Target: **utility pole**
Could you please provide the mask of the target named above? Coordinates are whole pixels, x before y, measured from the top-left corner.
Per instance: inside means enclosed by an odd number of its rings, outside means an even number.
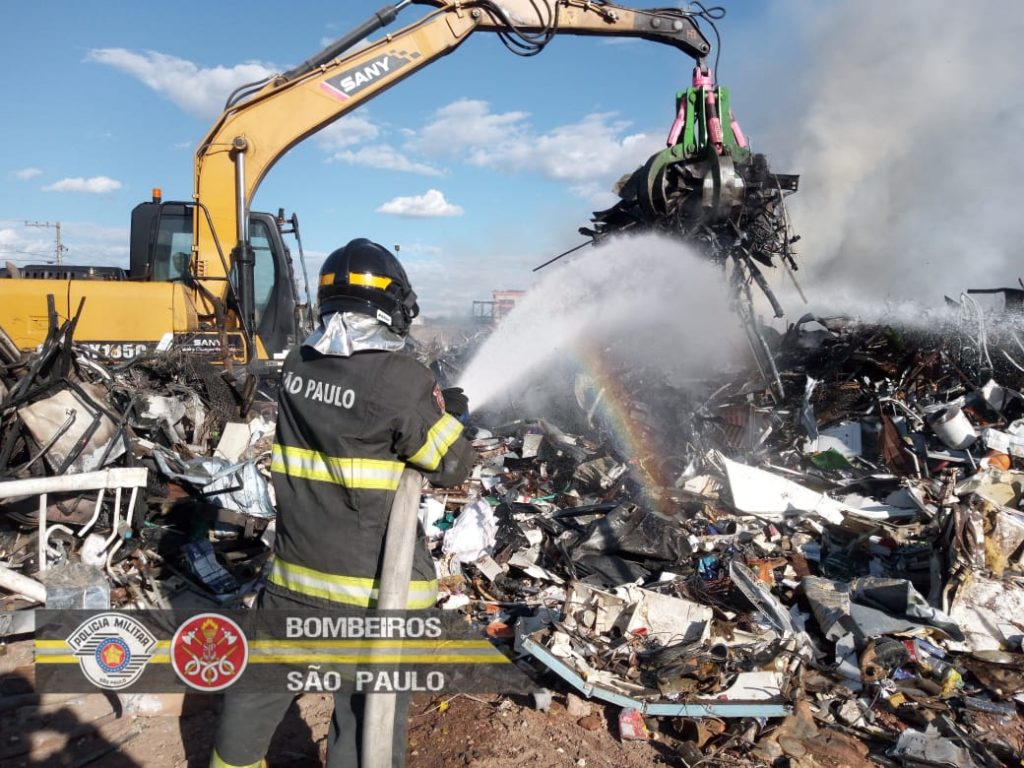
[[[58,267],[62,266],[63,255],[68,249],[62,244],[61,226],[60,222],[53,223],[49,222],[33,222],[25,221],[25,226],[48,228],[55,228],[55,254],[56,264]]]

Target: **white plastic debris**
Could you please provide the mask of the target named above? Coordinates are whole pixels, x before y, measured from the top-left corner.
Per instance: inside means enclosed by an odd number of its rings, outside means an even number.
[[[106,560],[106,555],[105,551],[107,544],[105,537],[96,533],[91,533],[84,538],[80,553],[81,561],[91,566],[104,567]]]
[[[808,440],[805,446],[805,453],[818,453],[833,450],[848,459],[862,455],[862,430],[860,422],[844,421],[831,427],[818,430],[817,439]]]
[[[445,505],[441,500],[428,496],[422,499],[419,507],[418,516],[420,523],[427,538],[433,539],[444,535],[444,531],[436,527],[436,523],[444,517],[445,509]]]
[[[740,511],[774,520],[782,520],[787,513],[800,512],[814,513],[834,524],[841,524],[845,514],[854,513],[853,509],[822,494],[806,488],[794,482],[760,469],[729,460],[723,456],[722,460],[725,466],[735,507]]]
[[[238,462],[249,444],[251,435],[250,428],[247,423],[229,422],[224,427],[214,455],[218,458],[222,458],[233,464]]]
[[[460,563],[472,563],[484,555],[492,553],[496,539],[497,525],[491,508],[486,500],[479,499],[464,506],[452,527],[445,534],[442,548],[445,555],[453,555]]]

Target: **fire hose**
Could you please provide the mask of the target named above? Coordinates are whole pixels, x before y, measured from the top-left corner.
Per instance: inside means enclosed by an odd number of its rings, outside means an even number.
[[[421,475],[413,469],[405,468],[391,510],[385,538],[377,605],[379,610],[404,610],[407,604],[417,532],[417,517],[422,481]],[[396,693],[371,693],[366,695],[362,736],[362,753],[361,768],[390,768],[392,764],[392,752],[396,698]]]

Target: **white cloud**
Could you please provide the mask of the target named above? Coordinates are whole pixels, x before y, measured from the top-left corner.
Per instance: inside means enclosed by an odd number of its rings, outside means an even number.
[[[390,145],[386,144],[378,144],[361,147],[353,150],[345,150],[334,153],[330,159],[373,168],[435,176],[442,175],[441,171],[433,166],[413,161]]]
[[[328,159],[366,167],[435,176],[442,176],[442,171],[431,165],[411,159],[408,154],[387,143],[380,143],[357,146],[375,140],[385,132],[384,127],[372,121],[365,110],[357,114],[347,115],[318,133],[316,137],[317,144],[331,154]]]
[[[64,256],[66,262],[72,264],[128,267],[128,228],[109,227],[83,222],[62,222],[62,240],[66,250]],[[9,259],[19,266],[52,262],[54,258],[55,241],[53,229],[28,227],[20,220],[0,220],[0,265]]]
[[[592,206],[594,210],[603,210],[612,206],[620,199],[612,190],[609,186],[600,184],[596,182],[586,182],[570,186],[570,191],[578,197],[586,201],[588,205]]]
[[[424,195],[397,197],[377,208],[376,212],[408,217],[428,218],[433,217],[448,217],[459,216],[464,213],[464,209],[447,201],[441,191],[434,189],[429,189]]]
[[[553,180],[581,183],[605,178],[631,170],[659,148],[659,140],[645,133],[623,134],[630,124],[626,121],[616,119],[612,113],[594,113],[586,116],[576,123],[557,127],[545,133],[507,137],[492,147],[478,147],[471,152],[470,161],[477,166],[515,171],[536,171]]]
[[[517,136],[524,132],[523,124],[529,113],[516,111],[499,114],[492,113],[488,103],[480,100],[460,99],[436,110],[434,117],[418,134],[411,144],[418,149],[437,154],[459,154],[464,148],[495,144],[507,138],[510,133]]]
[[[524,112],[492,113],[488,102],[463,99],[438,109],[432,119],[408,145],[429,153],[466,156],[471,164],[510,172],[537,172],[551,180],[572,182],[581,188],[589,182],[610,182],[623,173],[630,170],[660,148],[660,138],[646,133],[627,133],[631,123],[616,117],[615,113],[592,113],[577,121],[542,132],[535,130],[527,121],[528,114]],[[591,189],[584,196],[592,196]]]
[[[23,221],[0,221],[0,265],[9,260],[20,264],[45,261],[53,257],[55,244],[52,237],[46,238],[46,229],[26,227]]]
[[[246,62],[230,67],[221,66],[202,68],[191,61],[155,51],[138,52],[120,48],[107,48],[90,50],[85,60],[111,66],[133,76],[183,109],[201,118],[211,118],[220,114],[228,96],[239,86],[266,78],[276,72],[273,66],[259,62]]]
[[[315,139],[318,145],[329,151],[334,151],[377,138],[381,131],[380,127],[370,120],[366,110],[362,110],[359,114],[349,114],[317,132]]]
[[[28,180],[42,174],[44,172],[40,169],[35,167],[25,167],[27,168],[18,169],[11,172],[11,175],[21,180]]]
[[[43,187],[44,191],[69,192],[81,192],[93,194],[103,194],[120,189],[122,185],[121,181],[104,176],[97,176],[86,179],[82,177],[73,177],[65,178],[47,186]]]

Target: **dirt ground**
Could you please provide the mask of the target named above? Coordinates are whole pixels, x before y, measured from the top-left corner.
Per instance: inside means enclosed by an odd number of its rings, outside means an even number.
[[[85,766],[197,768],[208,764],[220,702],[216,696],[163,697],[165,715],[138,716],[122,711],[119,700],[113,695],[41,696],[32,693],[32,640],[2,646],[0,657],[0,768],[40,768],[47,766],[81,768]],[[540,712],[524,697],[449,696],[440,699],[427,695],[415,696],[410,712],[407,763],[410,768],[529,766],[539,768],[645,768],[655,765],[682,765],[669,738],[655,733],[651,741],[620,742],[617,735],[617,709],[594,705],[584,728],[566,709],[566,696],[555,693],[548,712]],[[268,757],[271,768],[296,768],[321,765],[332,704],[330,696],[317,694],[298,697],[275,735]]]

